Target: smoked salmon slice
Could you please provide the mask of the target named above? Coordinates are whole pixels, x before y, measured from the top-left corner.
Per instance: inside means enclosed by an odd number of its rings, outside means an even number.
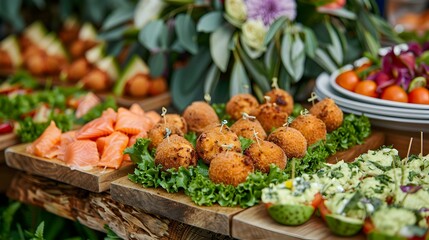
[[[87,94],[86,94],[80,102],[76,110],[75,116],[77,117],[75,118],[80,118],[86,114],[87,113],[94,107],[100,103],[100,100],[94,93],[90,92]]]
[[[134,104],[133,103],[129,109],[130,111],[139,115],[144,116],[144,111],[141,107],[141,106],[135,103]]]
[[[58,152],[57,159],[64,161],[64,157],[66,149],[66,148],[68,145],[76,140],[76,132],[74,129],[73,131],[69,131],[62,134],[61,137],[60,145],[58,147]]]
[[[101,118],[103,118],[112,119],[114,123],[115,121],[116,123],[117,115],[116,111],[111,108],[109,108],[105,110],[102,113]]]
[[[147,136],[147,132],[143,131],[139,133],[139,134],[131,136],[129,139],[128,146],[129,147],[133,146],[136,142],[138,138],[146,138]],[[131,159],[129,155],[130,154],[125,154],[124,157],[124,161],[131,161]]]
[[[100,159],[97,149],[97,146],[95,142],[90,140],[77,140],[67,145],[65,153],[64,158],[67,165],[74,169],[90,170],[92,167],[97,166]]]
[[[153,126],[158,123],[161,119],[161,115],[158,113],[154,111],[150,111],[146,113],[145,116],[150,119],[153,123]]]
[[[114,121],[110,118],[105,118],[101,117],[93,120],[90,122],[84,125],[76,134],[76,139],[80,140],[89,139],[96,139],[96,138],[105,136],[109,135],[114,132],[114,128],[113,127]]]
[[[97,139],[96,142],[98,151],[101,156],[103,152],[105,147],[106,143],[108,137],[101,137]]]
[[[50,124],[41,135],[41,136],[32,143],[31,147],[27,148],[28,152],[40,157],[46,157],[51,156],[52,152],[56,146],[60,143],[61,137],[61,131],[56,125],[54,121],[51,121]]]
[[[107,167],[118,169],[121,165],[123,160],[123,152],[128,145],[129,140],[128,136],[120,132],[114,132],[106,138],[103,153],[100,160],[98,164],[98,166]]]
[[[129,134],[134,135],[139,133],[142,131],[147,131],[149,128],[148,123],[145,119],[144,116],[141,116],[128,110],[124,108],[119,108],[118,110],[117,121],[115,127],[115,131],[120,131],[126,134]]]

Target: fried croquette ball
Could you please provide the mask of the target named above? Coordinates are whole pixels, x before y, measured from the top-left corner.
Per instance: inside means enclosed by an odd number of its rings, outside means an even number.
[[[293,97],[286,91],[282,89],[272,89],[272,90],[266,93],[265,95],[270,97],[270,103],[276,103],[280,108],[283,111],[290,115],[293,111],[294,103]]]
[[[196,152],[191,143],[181,136],[174,134],[165,139],[161,142],[156,150],[155,160],[155,164],[161,164],[165,170],[172,168],[178,169],[181,165],[186,168],[190,166],[196,166],[197,162],[197,156]]]
[[[213,158],[214,158],[219,154],[226,151],[241,152],[241,144],[237,135],[231,130],[226,126],[218,126],[207,130],[202,133],[198,138],[196,144],[196,148],[198,155],[202,158],[205,163],[210,164]]]
[[[250,158],[254,164],[255,170],[259,170],[264,173],[268,173],[270,170],[270,164],[274,164],[281,169],[285,169],[287,161],[287,158],[283,150],[278,146],[272,142],[260,140],[260,141],[252,143],[249,148],[245,150],[244,154]]]
[[[305,115],[301,115],[294,119],[292,123],[291,122],[290,127],[297,129],[304,136],[307,141],[308,146],[310,146],[320,140],[325,140],[326,138],[327,130],[326,132],[326,127],[323,121],[311,114],[307,114]]]
[[[335,130],[341,126],[343,122],[343,113],[341,109],[336,105],[335,101],[330,98],[326,98],[321,101],[317,103],[310,109],[310,113],[320,119],[325,123],[327,132],[331,132]]]
[[[230,152],[224,152],[216,156],[212,161],[209,168],[209,179],[215,183],[222,183],[226,185],[231,185],[236,186],[241,183],[246,181],[247,176],[254,171],[254,167],[252,162],[249,157],[246,156],[241,153],[228,151]]]
[[[265,131],[265,132],[269,133],[274,129],[282,126],[286,122],[289,115],[285,112],[281,110],[281,109],[278,105],[270,103],[266,103],[261,105],[251,114],[255,116],[256,116],[257,120],[259,121]]]
[[[177,126],[181,130],[183,134],[186,134],[188,131],[188,127],[186,122],[184,118],[177,114],[166,114],[165,117],[165,121],[169,124]],[[163,119],[160,121],[164,121]]]
[[[288,158],[301,158],[306,155],[307,147],[307,141],[301,132],[291,127],[280,127],[274,131],[268,136],[267,140],[272,142],[279,146],[284,152]]]
[[[259,104],[256,98],[250,94],[239,94],[234,96],[227,102],[226,107],[226,112],[230,115],[232,119],[237,120],[241,118],[242,117],[242,113],[249,113],[251,112],[259,106]]]
[[[219,123],[219,119],[215,111],[210,105],[205,102],[200,101],[198,102],[194,102],[189,106],[185,110],[182,115],[188,125],[188,130],[196,132],[198,134],[204,131],[204,128],[214,123]]]
[[[171,133],[172,134],[176,134],[183,137],[184,133],[180,130],[179,126],[167,123],[165,124],[162,119],[161,121],[154,126],[148,133],[148,137],[151,141],[150,146],[148,147],[152,148],[150,149],[157,148],[162,141],[163,141],[167,134],[167,132],[166,128],[170,129]]]
[[[267,135],[265,131],[260,123],[257,119],[243,118],[235,122],[230,128],[231,130],[239,136],[250,139],[255,140],[255,134],[256,132],[258,138],[263,140],[266,139]]]

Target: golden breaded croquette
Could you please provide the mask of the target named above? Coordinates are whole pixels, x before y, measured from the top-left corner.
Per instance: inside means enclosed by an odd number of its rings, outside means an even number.
[[[241,153],[228,151],[229,152],[224,152],[216,156],[212,161],[209,168],[209,179],[215,183],[223,183],[226,185],[231,185],[236,186],[243,182],[245,182],[248,175],[254,171],[254,167],[252,161],[246,156]]]
[[[293,111],[294,103],[293,97],[286,91],[282,89],[272,89],[272,90],[266,93],[265,96],[269,96],[270,98],[270,103],[275,103],[279,106],[281,110],[286,112],[289,116]]]
[[[219,119],[216,113],[212,107],[205,102],[199,101],[198,102],[194,102],[184,110],[183,115],[182,115],[188,125],[188,130],[193,131],[199,134],[204,131],[204,128],[211,124],[215,123],[219,123]]]
[[[278,105],[271,103],[266,103],[261,105],[251,114],[255,116],[256,116],[257,120],[259,121],[266,133],[270,133],[273,129],[280,127],[286,122],[289,115],[285,112],[281,110],[281,109]]]
[[[191,143],[181,136],[174,134],[165,139],[161,142],[156,150],[155,161],[155,165],[161,164],[165,170],[172,168],[178,169],[181,165],[186,168],[190,166],[196,166],[197,162],[197,156],[196,152]]]
[[[148,137],[151,141],[150,145],[148,146],[152,149],[157,148],[159,144],[163,141],[166,136],[167,132],[166,128],[170,129],[171,133],[172,134],[176,134],[180,136],[184,136],[183,132],[182,132],[178,126],[171,124],[167,123],[165,124],[162,119],[161,121],[154,126],[148,133]]]
[[[217,126],[207,130],[202,133],[198,138],[196,142],[196,150],[200,158],[202,158],[205,163],[210,164],[213,158],[220,153],[228,151],[241,152],[241,144],[237,135],[233,132],[225,125],[223,126]]]
[[[265,131],[262,126],[257,119],[245,118],[241,118],[233,124],[230,128],[231,130],[239,136],[250,139],[255,140],[255,133],[257,133],[258,138],[262,139],[262,140],[266,139],[267,135]]]
[[[258,107],[260,105],[259,104],[256,98],[250,94],[238,94],[234,96],[227,102],[226,107],[226,112],[230,115],[232,119],[237,120],[241,118],[243,113],[248,113],[248,114]]]
[[[184,118],[177,114],[167,114],[164,116],[166,123],[177,126],[181,130],[183,134],[186,134],[188,131],[188,127],[186,122]],[[164,121],[163,119],[160,121]]]
[[[287,158],[283,150],[278,146],[272,142],[260,140],[260,141],[252,143],[249,148],[244,151],[244,154],[250,158],[254,164],[255,170],[259,170],[264,173],[268,173],[270,170],[270,164],[274,164],[281,169],[285,169],[287,161]]]
[[[326,132],[326,127],[323,121],[311,114],[304,114],[306,115],[301,115],[294,119],[290,125],[290,127],[297,129],[306,138],[308,146],[310,146],[320,140],[325,140],[326,138],[327,130]]]
[[[321,101],[317,103],[310,109],[310,113],[320,119],[325,123],[327,132],[331,132],[335,130],[341,126],[343,122],[343,114],[342,110],[338,107],[333,99],[330,98],[326,98]]]
[[[288,158],[301,158],[306,155],[307,147],[307,142],[304,136],[297,130],[291,127],[279,127],[268,136],[267,140],[272,142],[279,146],[284,152]]]

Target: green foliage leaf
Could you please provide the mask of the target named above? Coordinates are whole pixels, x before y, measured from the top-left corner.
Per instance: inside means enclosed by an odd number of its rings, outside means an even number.
[[[310,58],[314,58],[316,53],[316,49],[318,48],[318,42],[316,36],[313,31],[309,28],[304,27],[303,31],[305,35],[305,49],[306,53]]]
[[[247,75],[243,65],[240,60],[236,60],[233,67],[231,75],[230,84],[230,95],[231,97],[240,93],[250,93],[250,81]]]
[[[207,72],[207,73],[204,84],[204,94],[208,94],[211,96],[214,94],[216,87],[219,81],[220,76],[220,72],[216,65],[214,64],[213,63]]]
[[[124,8],[119,8],[111,13],[105,20],[101,28],[102,31],[108,30],[115,27],[119,25],[127,22],[133,19],[134,15],[134,10],[132,6]]]
[[[167,59],[164,52],[158,52],[152,55],[151,55],[148,62],[150,70],[151,70],[150,74],[152,77],[156,77],[161,76],[164,72],[167,66]]]
[[[337,67],[326,52],[319,48],[320,49],[317,49],[315,53],[316,53],[315,57],[313,59],[316,63],[328,72],[331,73],[337,69]]]
[[[176,24],[175,26],[176,34],[181,45],[192,54],[196,54],[198,52],[197,35],[195,23],[192,19],[190,15],[185,14],[181,14],[176,17]]]
[[[33,237],[29,240],[45,240],[44,235],[44,221],[42,221],[38,226],[35,232]]]
[[[270,26],[270,27],[265,37],[264,43],[267,45],[269,44],[277,33],[282,30],[283,26],[286,22],[288,19],[287,17],[283,16],[274,21]]]
[[[167,28],[162,20],[155,20],[150,22],[146,25],[144,27],[139,33],[138,38],[141,44],[142,44],[147,48],[151,50],[157,50],[161,47],[160,42],[160,37],[163,31],[163,28]]]
[[[254,141],[251,139],[245,138],[241,136],[239,136],[239,139],[241,146],[243,152],[249,148],[252,143],[253,145]]]
[[[223,14],[221,11],[215,11],[206,14],[202,16],[197,25],[197,31],[200,32],[210,33],[216,30],[217,29],[224,23]]]
[[[21,204],[20,202],[15,202],[11,204],[4,210],[2,208],[2,211],[0,221],[1,230],[0,234],[0,238],[3,239],[8,239],[10,235],[11,231],[11,227],[15,214],[19,208],[20,208]]]
[[[304,71],[305,63],[305,49],[303,41],[301,39],[298,34],[295,37],[292,47],[291,54],[291,59],[295,74],[294,76],[293,74],[293,79],[297,82],[300,80],[303,75]]]
[[[195,149],[196,146],[197,136],[195,132],[189,131],[191,132],[186,133],[184,137],[187,140],[192,144]]]
[[[214,62],[222,72],[226,72],[229,61],[230,55],[230,49],[228,48],[234,29],[230,25],[226,24],[210,34],[210,50],[211,56]]]
[[[337,65],[342,65],[343,59],[343,50],[341,42],[339,37],[337,33],[334,29],[332,25],[333,24],[327,23],[325,25],[327,30],[330,37],[331,42],[332,43],[327,46],[327,49],[330,54],[330,55]]]
[[[155,159],[151,156],[151,152],[149,151],[149,147],[151,140],[149,139],[143,138],[139,138],[133,146],[129,147],[124,150],[124,154],[129,154],[130,157],[133,162],[138,164],[147,161],[152,161]]]
[[[121,238],[106,224],[105,223],[104,228],[107,232],[107,236],[103,239],[106,240],[119,240],[123,238]]]
[[[224,103],[219,103],[217,104],[212,104],[212,108],[213,108],[217,115],[220,120],[221,121],[226,120],[227,122],[226,126],[231,126],[234,122],[234,121],[231,117],[226,111],[226,104]]]

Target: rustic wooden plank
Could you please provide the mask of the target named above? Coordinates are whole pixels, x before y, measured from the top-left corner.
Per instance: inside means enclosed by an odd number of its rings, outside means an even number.
[[[129,107],[133,104],[136,103],[140,105],[145,111],[160,109],[161,107],[165,107],[170,105],[171,103],[171,97],[169,92],[167,92],[156,96],[144,98],[140,98],[120,97],[114,96],[113,94],[103,93],[96,94],[103,100],[105,99],[109,96],[113,96],[115,99],[118,105],[124,107]]]
[[[6,149],[6,148],[14,145],[18,143],[19,141],[17,135],[14,133],[9,133],[5,134],[0,134],[0,151]]]
[[[421,151],[421,138],[420,133],[416,128],[416,132],[402,131],[379,127],[376,127],[377,130],[385,133],[385,146],[392,146],[398,150],[400,156],[403,158],[407,157],[409,143],[411,138],[413,138],[412,145],[410,151],[410,155],[413,154],[418,155]],[[423,142],[424,147],[423,151],[423,155],[429,154],[429,133],[425,131]],[[428,123],[429,125],[429,120]]]
[[[21,172],[14,177],[8,192],[9,197],[16,200],[41,207],[48,211],[63,217],[76,221],[95,230],[104,231],[103,225],[106,224],[119,236],[124,239],[213,239],[230,240],[232,238],[188,225],[170,219],[145,212],[136,208],[119,203],[113,200],[108,193],[92,193],[82,189],[54,181],[48,179],[27,174]]]
[[[328,228],[320,218],[314,216],[305,224],[298,226],[288,226],[282,225],[274,221],[268,214],[263,204],[247,209],[234,216],[232,220],[232,237],[240,239],[324,239],[337,240],[345,238],[338,237],[332,234]],[[366,238],[361,234],[356,236],[346,238],[350,240],[362,240]]]
[[[26,153],[25,149],[28,144],[21,144],[8,148],[6,151],[6,164],[10,167],[25,171],[33,174],[46,177],[91,191],[96,192],[102,192],[108,190],[111,182],[132,172],[134,168],[133,164],[126,162],[119,169],[115,169],[95,167],[91,170],[86,171],[84,170],[72,170],[63,162],[56,159],[48,159],[39,157]]]
[[[164,189],[146,188],[130,181],[126,176],[113,182],[111,186],[111,194],[113,199],[117,201],[143,210],[155,214],[159,215],[194,226],[212,231],[218,233],[226,235],[230,235],[230,225],[232,217],[244,209],[237,207],[222,207],[218,205],[210,206],[198,206],[187,196],[183,193],[167,193]]]
[[[4,164],[0,164],[0,193],[4,193],[8,188],[11,182],[14,175],[17,171],[11,168]]]
[[[383,145],[385,144],[385,135],[383,132],[377,131],[373,131],[371,135],[361,144],[360,145],[356,145],[346,150],[338,152],[327,159],[328,164],[329,163],[335,163],[341,160],[345,160],[346,162],[350,162],[355,160],[355,158],[366,152],[371,149],[377,149]]]

